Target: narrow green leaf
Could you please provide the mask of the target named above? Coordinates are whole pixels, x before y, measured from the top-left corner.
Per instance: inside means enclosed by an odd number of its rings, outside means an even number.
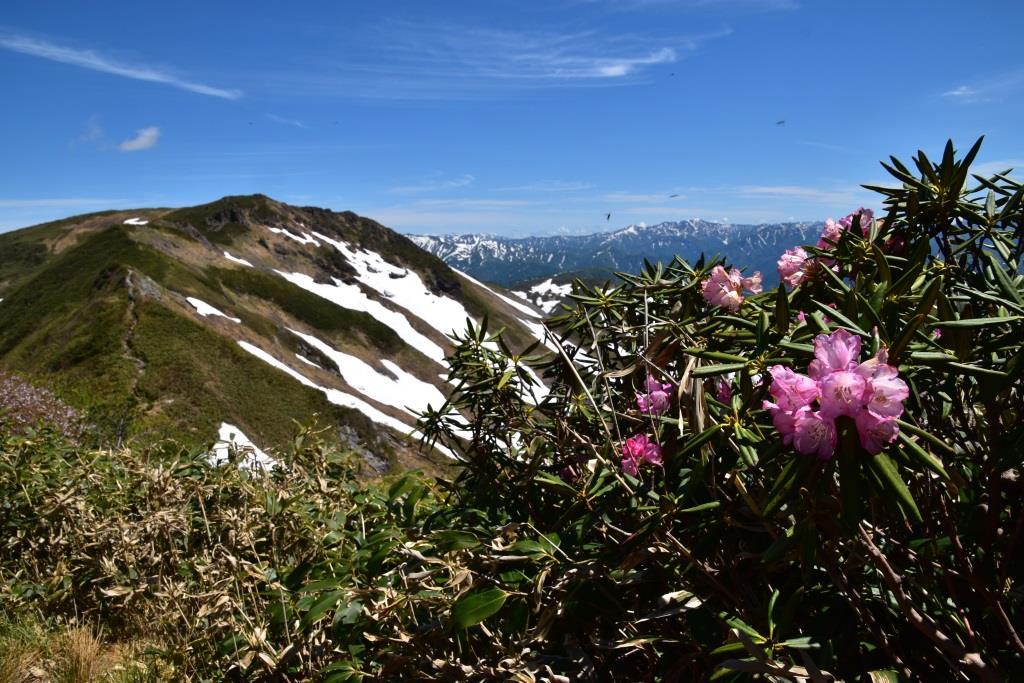
[[[870,467],[879,477],[882,483],[897,499],[905,513],[918,523],[924,520],[909,490],[899,474],[896,465],[887,455],[881,453],[869,459]]]

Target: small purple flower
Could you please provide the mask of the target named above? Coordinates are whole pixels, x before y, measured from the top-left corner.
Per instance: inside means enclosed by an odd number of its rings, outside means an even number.
[[[655,377],[648,375],[645,381],[645,392],[636,392],[636,398],[638,409],[641,413],[656,415],[664,414],[671,407],[671,394],[674,384],[659,382]]]

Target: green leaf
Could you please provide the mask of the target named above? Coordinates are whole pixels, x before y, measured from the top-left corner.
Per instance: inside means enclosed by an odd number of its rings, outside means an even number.
[[[784,286],[780,283],[777,290],[775,313],[775,328],[780,334],[784,334],[789,330],[790,318],[789,299]]]
[[[547,472],[540,472],[534,477],[534,481],[545,487],[559,492],[564,494],[574,496],[579,492],[557,475]]]
[[[910,457],[919,461],[926,467],[941,476],[944,480],[949,481],[949,476],[943,467],[940,461],[925,450],[910,438],[906,433],[901,430],[898,435],[905,453]]]
[[[930,327],[953,328],[968,328],[981,327],[1000,324],[1014,321],[1021,320],[1023,316],[998,316],[1000,317],[976,318],[955,320],[941,321],[931,324]]]
[[[304,628],[307,628],[316,622],[329,610],[334,608],[338,603],[343,595],[343,591],[338,590],[326,593],[312,605],[308,612],[303,616],[302,621]]]
[[[895,495],[902,509],[915,521],[920,522],[924,520],[909,490],[897,471],[897,467],[887,455],[880,453],[869,460],[870,466],[879,477],[882,483],[891,493]]]
[[[732,372],[737,372],[742,370],[746,367],[746,363],[730,363],[728,364],[720,364],[704,366],[695,369],[692,373],[692,377],[703,377],[720,375]]]
[[[506,601],[508,594],[499,588],[493,587],[468,593],[457,600],[452,607],[452,621],[457,629],[464,629],[477,624],[498,612]]]

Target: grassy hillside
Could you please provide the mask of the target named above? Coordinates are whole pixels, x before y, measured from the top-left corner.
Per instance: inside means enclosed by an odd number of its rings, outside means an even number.
[[[379,425],[381,414],[411,426],[414,421],[395,396],[390,404],[361,394],[367,387],[352,387],[331,360],[289,331],[310,335],[381,373],[381,383],[394,380],[385,358],[422,383],[446,392],[441,364],[426,357],[394,328],[363,309],[336,304],[284,278],[281,273],[303,273],[319,283],[360,286],[365,296],[404,316],[416,332],[443,349],[450,345],[431,320],[401,308],[368,286],[356,285],[358,272],[339,249],[295,240],[312,230],[383,256],[389,263],[416,274],[434,296],[460,301],[472,317],[489,316],[509,328],[515,343],[525,347],[532,339],[503,301],[457,276],[450,268],[400,235],[356,214],[290,207],[260,195],[232,197],[189,209],[104,212],[55,222],[0,235],[0,368],[53,388],[61,398],[84,413],[91,426],[89,437],[97,444],[175,437],[202,444],[214,438],[221,422],[231,423],[263,447],[284,444],[295,424],[317,414],[334,426],[333,437],[347,441],[352,433],[378,455],[396,462],[416,462],[415,448],[396,429]],[[324,392],[303,384],[239,346],[243,341],[303,375],[313,384],[359,398],[374,414],[329,402]],[[202,314],[195,301],[225,314]],[[142,225],[125,224],[127,218],[149,221]]]

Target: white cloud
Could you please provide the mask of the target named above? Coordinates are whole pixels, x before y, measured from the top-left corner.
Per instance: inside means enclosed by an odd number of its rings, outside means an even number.
[[[973,103],[998,101],[1010,93],[1024,89],[1024,68],[1017,69],[995,74],[982,78],[968,84],[961,84],[956,87],[942,93],[943,97],[963,103]]]
[[[973,164],[969,172],[985,177],[989,177],[997,173],[1001,173],[1009,169],[1014,169],[1010,177],[1019,177],[1024,169],[1024,159],[1007,159],[1003,160],[995,160]]]
[[[128,139],[122,142],[118,145],[118,149],[125,152],[130,152],[146,150],[155,147],[159,139],[161,132],[159,127],[153,126],[138,130],[136,136]]]
[[[0,47],[13,51],[53,61],[136,80],[165,84],[183,90],[204,95],[228,99],[238,99],[243,95],[240,90],[218,88],[200,83],[182,79],[165,70],[139,65],[130,65],[99,54],[91,50],[86,50],[58,45],[45,41],[23,36],[9,35],[0,35]]]
[[[81,144],[98,141],[103,138],[104,134],[103,128],[99,124],[96,116],[92,116],[87,122],[85,131],[77,138],[77,142]]]
[[[123,204],[127,200],[121,199],[91,198],[48,198],[22,199],[0,198],[0,207],[7,208],[40,208],[63,207],[92,206],[101,206],[108,207],[115,204]]]
[[[680,199],[685,197],[676,193],[638,194],[623,192],[613,192],[603,196],[606,201],[614,202],[637,203],[666,202],[675,199]],[[675,198],[670,195],[676,194]]]
[[[274,114],[268,113],[267,118],[272,121],[283,125],[287,125],[303,129],[307,128],[306,124],[299,120],[282,117]]]
[[[598,29],[573,32],[522,31],[449,24],[417,24],[393,21],[381,23],[373,33],[354,39],[367,41],[373,46],[364,53],[381,55],[375,60],[354,58],[334,64],[334,70],[318,73],[283,73],[267,77],[270,82],[290,91],[305,94],[342,92],[348,96],[401,99],[427,99],[478,98],[502,91],[567,87],[603,87],[627,85],[645,81],[655,67],[679,62],[709,41],[732,34],[729,28],[689,35],[614,33]]]
[[[867,198],[875,197],[871,193],[858,186],[852,186],[828,188],[792,185],[750,185],[737,188],[737,192],[742,195],[761,198],[767,200],[800,200],[822,204],[843,206],[862,202]]]
[[[966,85],[962,85],[954,89],[943,93],[943,96],[947,97],[962,98],[975,96],[977,93],[975,89]]]
[[[565,181],[556,180],[552,181],[539,181],[523,185],[497,188],[494,190],[500,192],[573,192],[586,190],[592,187],[590,183],[574,181]]]
[[[393,193],[407,194],[442,191],[464,187],[470,185],[475,181],[475,177],[469,173],[456,178],[429,180],[423,182],[419,184],[394,187],[388,190]]]

